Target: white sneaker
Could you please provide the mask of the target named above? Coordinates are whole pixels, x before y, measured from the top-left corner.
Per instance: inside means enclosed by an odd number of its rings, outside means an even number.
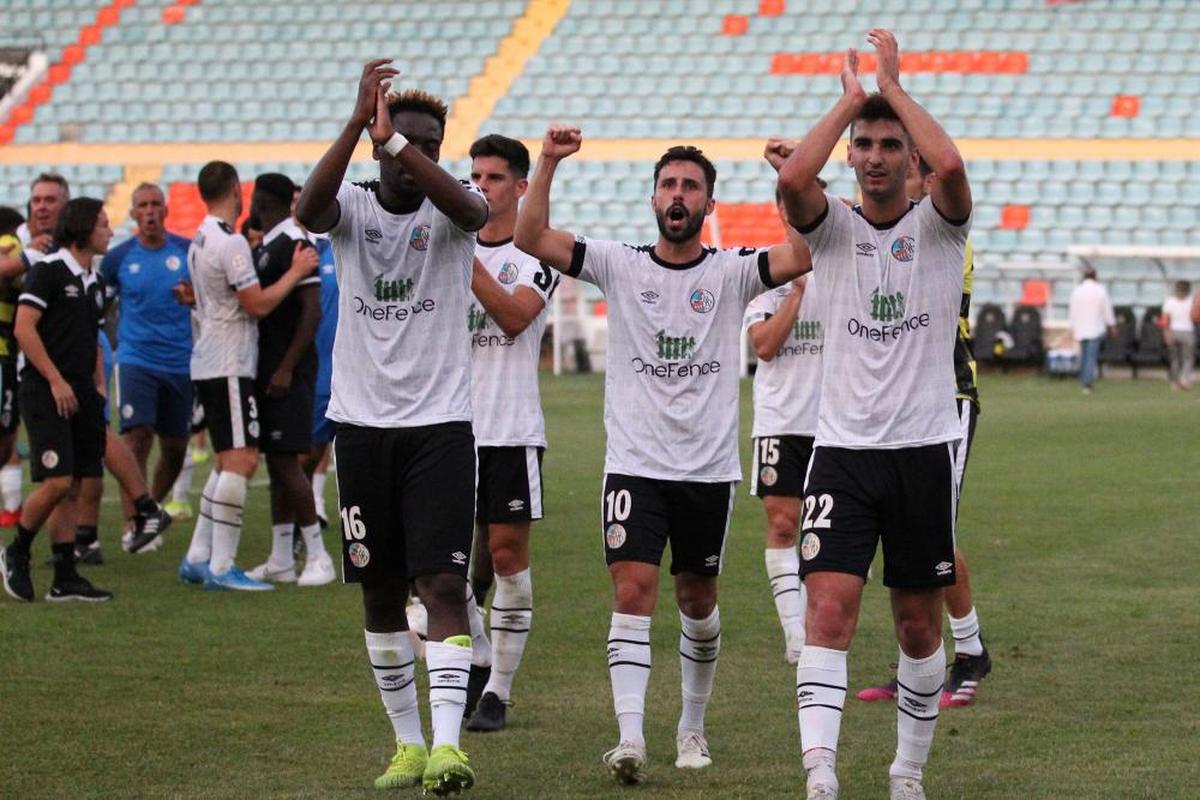
[[[890,800],[927,800],[921,780],[899,777],[891,777],[889,780]]]
[[[321,553],[307,559],[305,566],[297,581],[299,586],[305,587],[326,585],[336,580],[336,575],[331,556],[327,553]]]
[[[683,769],[700,769],[711,765],[712,761],[706,739],[703,733],[689,730],[679,732],[677,736],[677,758],[675,762],[675,767]]]
[[[246,572],[246,576],[255,581],[264,582],[291,583],[296,581],[295,565],[279,566],[269,560]]]
[[[787,663],[792,666],[797,666],[802,651],[804,646],[805,636],[803,629],[801,629],[798,635],[794,635],[790,632],[785,631],[785,658]]]
[[[819,783],[808,786],[806,796],[806,800],[837,800],[838,796],[838,786],[824,783]]]
[[[646,762],[646,752],[645,745],[623,740],[617,747],[605,753],[602,759],[617,782],[628,785],[634,785],[642,783],[645,779],[643,768]]]

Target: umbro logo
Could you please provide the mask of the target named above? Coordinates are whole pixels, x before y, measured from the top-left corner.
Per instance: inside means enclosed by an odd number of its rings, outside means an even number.
[[[365,238],[372,243],[378,243],[382,238],[382,233],[377,229],[369,228],[364,231]]]
[[[861,242],[856,244],[856,248],[859,254],[865,256],[870,256],[878,249],[874,244],[866,242]]]
[[[941,561],[935,567],[935,571],[938,576],[943,576],[948,575],[952,571],[953,565],[951,562],[945,561]]]
[[[705,560],[706,566],[714,566],[718,564],[720,559],[718,555],[709,555]]]
[[[64,290],[65,296],[72,299],[78,298],[80,293],[79,289],[74,285],[67,285]]]
[[[658,293],[651,289],[641,292],[640,294],[643,303],[652,305],[657,303],[660,298]]]
[[[513,499],[508,502],[508,506],[509,510],[515,512],[520,511],[524,509],[525,505],[524,501],[520,499]]]
[[[402,681],[404,677],[403,675],[391,674],[393,675],[384,675],[380,676],[380,681],[384,683],[390,684],[394,684]]]
[[[467,561],[467,555],[461,551],[456,551],[451,554],[452,561],[457,565],[465,565]]]

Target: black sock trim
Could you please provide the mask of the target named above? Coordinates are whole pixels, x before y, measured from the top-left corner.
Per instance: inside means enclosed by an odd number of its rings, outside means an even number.
[[[799,579],[798,573],[790,573],[784,573],[777,575],[769,575],[768,578],[769,581],[773,581],[781,579],[786,577],[790,577]]]
[[[430,685],[430,693],[437,690],[446,691],[461,691],[465,694],[468,690],[467,687],[448,686],[434,685]]]
[[[847,691],[847,687],[824,683],[807,681],[803,682],[797,683],[796,688],[799,689],[808,686],[814,686],[832,689],[844,692]]]
[[[470,670],[461,668],[446,667],[444,668],[433,668],[428,670],[428,674],[432,675],[436,673],[447,672],[458,672],[468,674]]]
[[[523,611],[528,612],[532,612],[532,607],[511,607],[513,608],[500,607],[493,604],[491,607],[491,611],[511,612]]]
[[[774,598],[777,598],[782,595],[793,592],[799,593],[800,589],[798,588],[788,588],[780,591],[774,594]]]
[[[528,628],[522,629],[503,627],[492,626],[491,629],[492,632],[501,631],[513,633],[527,633],[531,630]]]
[[[649,640],[645,641],[641,641],[619,638],[612,638],[607,641],[608,644],[619,643],[625,643],[637,645],[650,646]]]
[[[618,661],[614,662],[610,662],[608,665],[610,669],[617,666],[631,666],[640,667],[648,670],[651,669],[651,665],[638,662],[628,661]]]
[[[717,655],[710,659],[699,659],[691,656],[681,651],[679,653],[680,656],[693,662],[702,664],[705,663],[712,663],[717,661]]]
[[[844,713],[844,707],[827,704],[820,704],[814,703],[812,704],[807,704],[799,706],[799,710],[803,710],[811,708],[827,708],[838,711],[840,713]]]
[[[690,636],[685,632],[681,631],[682,636],[690,641],[700,643],[709,643],[715,641],[720,638],[720,631],[713,637],[706,639],[697,639]]]
[[[408,668],[415,663],[415,659],[410,659],[410,661],[400,665],[392,666],[378,665],[371,661],[371,666],[373,669],[386,670],[395,670]]]
[[[239,505],[221,502],[214,499],[210,499],[209,502],[213,505],[221,506],[229,508],[234,508],[240,511],[244,511],[244,505]]]
[[[940,715],[936,713],[931,716],[920,716],[913,713],[898,705],[896,709],[914,719],[921,721],[936,721]]]
[[[928,698],[940,695],[944,687],[944,684],[940,685],[936,690],[930,693],[922,693],[914,690],[897,680],[897,685],[908,693],[918,697],[924,697]]]

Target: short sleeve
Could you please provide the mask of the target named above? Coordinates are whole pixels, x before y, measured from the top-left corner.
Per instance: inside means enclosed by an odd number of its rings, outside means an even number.
[[[526,287],[532,290],[540,297],[544,305],[548,305],[550,299],[563,276],[548,265],[543,264],[533,257],[528,257],[522,262],[518,277],[517,285]]]
[[[254,268],[252,255],[246,239],[240,235],[234,235],[229,238],[226,244],[222,265],[226,272],[226,279],[235,292],[240,291],[259,282],[258,276]]]
[[[825,213],[805,230],[800,230],[813,255],[814,270],[817,268],[817,257],[820,252],[833,250],[842,245],[853,235],[853,217],[854,211],[843,203],[841,199],[827,192],[825,195],[827,204]]]
[[[26,276],[22,292],[18,300],[19,304],[30,306],[44,312],[52,301],[60,282],[59,271],[50,267],[53,262],[40,262],[31,266]]]
[[[112,249],[106,253],[100,264],[99,273],[104,282],[106,297],[113,298],[119,291],[119,268],[124,256],[126,249],[122,247]]]
[[[629,246],[619,242],[587,238],[581,235],[576,238],[570,266],[566,271],[567,275],[596,285],[603,291],[607,291],[607,286],[611,279],[615,264],[619,262],[619,254]]]
[[[484,201],[486,207],[486,198],[481,189],[477,186],[469,181],[461,178],[459,181],[467,193],[475,196]],[[465,233],[469,234],[473,237],[477,232],[487,222],[485,217],[484,223],[477,227],[469,230],[458,225],[454,220],[450,219],[452,226]]]
[[[926,243],[933,243],[947,253],[964,252],[963,259],[935,259],[933,263],[946,264],[946,269],[955,273],[957,278],[961,273],[965,278],[965,253],[972,220],[971,216],[963,223],[957,225],[945,219],[933,204],[932,199],[920,201],[915,209],[921,229],[922,240]]]
[[[780,303],[780,290],[776,289],[761,293],[750,302],[746,309],[743,322],[743,327],[748,329],[751,325],[764,321],[776,313]]]

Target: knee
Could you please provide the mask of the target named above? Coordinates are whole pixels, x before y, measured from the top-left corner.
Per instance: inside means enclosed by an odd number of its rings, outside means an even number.
[[[911,658],[925,658],[933,652],[941,641],[940,615],[935,618],[927,618],[923,616],[906,617],[896,621],[896,635],[898,643],[902,651]]]
[[[249,479],[253,477],[258,465],[258,451],[253,448],[240,448],[222,453],[220,459],[221,471],[230,471]]]
[[[851,640],[855,624],[856,607],[842,598],[834,595],[810,591],[808,595],[806,622],[807,635],[809,643],[840,649],[847,649]]]
[[[500,575],[511,575],[521,571],[528,566],[528,557],[526,548],[522,547],[520,542],[494,539],[491,543],[490,553],[494,572]]]
[[[46,478],[42,483],[42,490],[47,498],[54,504],[69,497],[75,484],[71,476],[57,476]]]
[[[773,509],[768,515],[768,532],[769,544],[776,547],[794,546],[797,537],[799,525],[799,517],[798,510],[789,509]]]
[[[416,587],[421,600],[432,613],[437,609],[448,609],[464,606],[466,597],[466,587],[465,580],[457,575],[443,574],[422,576],[416,579]]]
[[[717,588],[715,579],[707,580],[689,580],[681,577],[676,584],[676,598],[679,609],[684,615],[692,619],[704,619],[711,615],[716,606],[717,600]]]
[[[402,630],[407,629],[407,617],[405,608],[407,597],[406,589],[390,584],[381,585],[362,585],[362,593],[365,629],[379,631]]]
[[[641,615],[649,615],[653,609],[656,588],[654,584],[632,579],[625,578],[617,580],[614,584],[614,601],[616,610],[620,613],[625,613]]]

